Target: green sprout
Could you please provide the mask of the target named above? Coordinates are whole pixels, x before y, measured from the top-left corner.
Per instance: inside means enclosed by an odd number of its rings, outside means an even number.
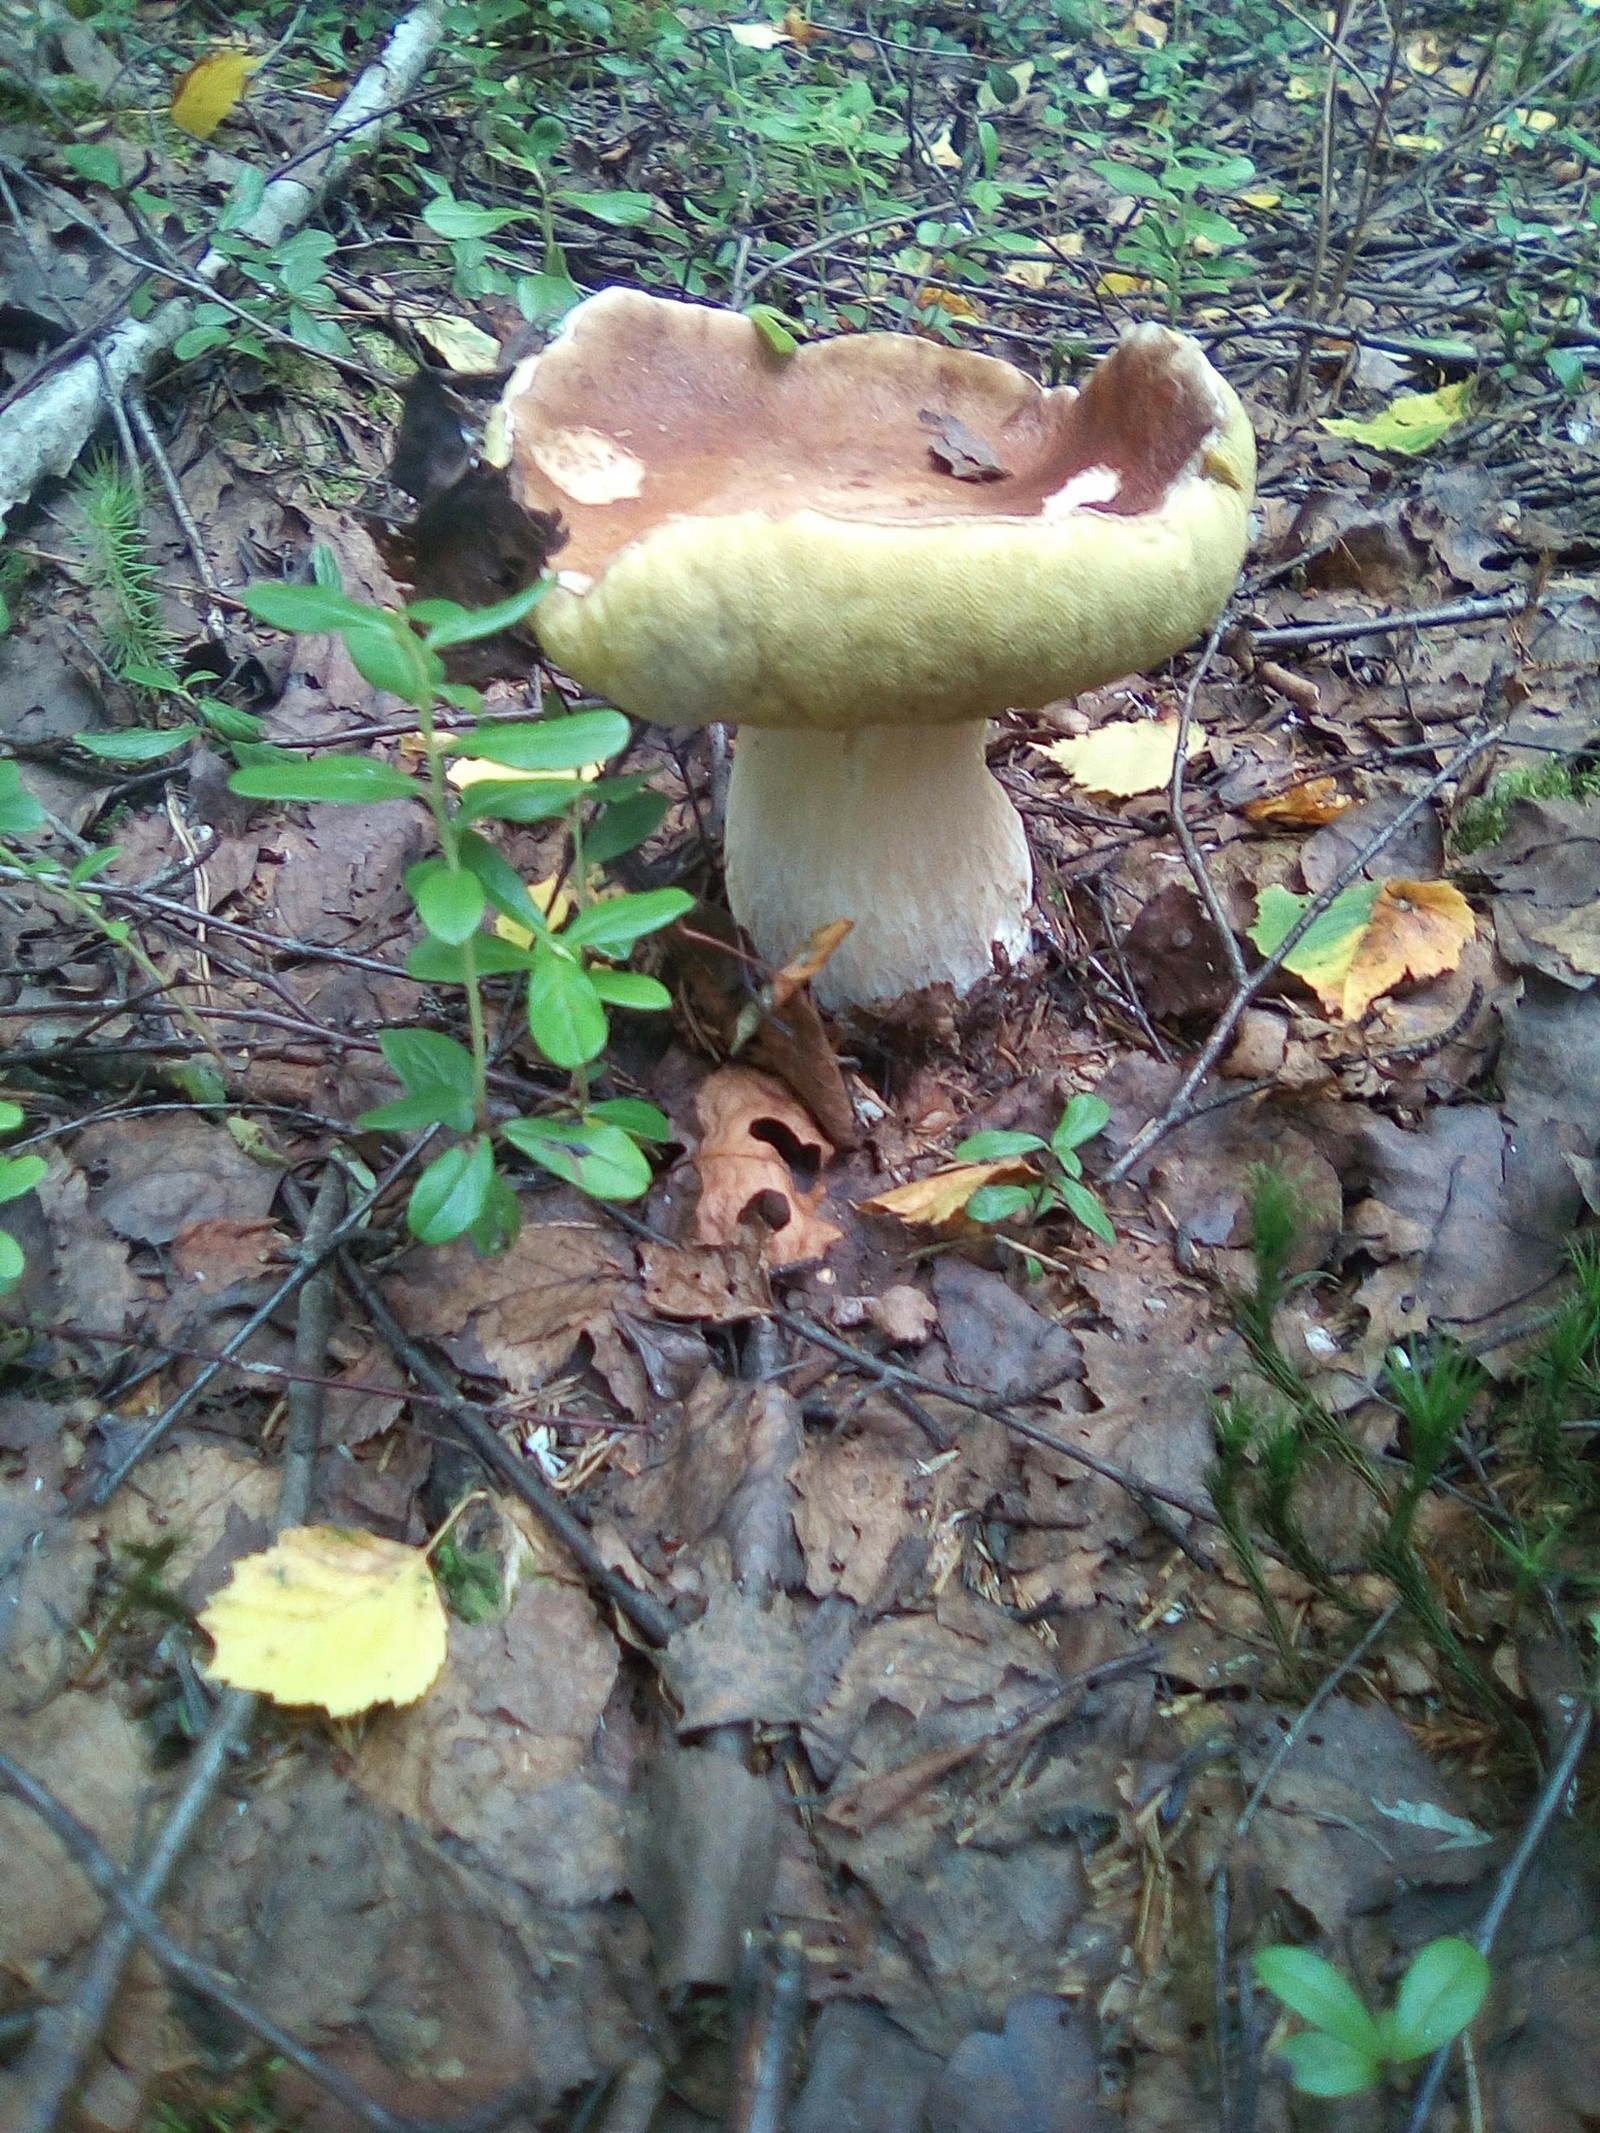
[[[1489,1966],[1477,1947],[1463,1938],[1445,1936],[1419,1949],[1401,1980],[1393,2007],[1374,2017],[1342,1970],[1310,1950],[1281,1944],[1262,1950],[1252,1960],[1256,1979],[1308,2025],[1290,2035],[1276,2050],[1289,2064],[1292,2087],[1304,2094],[1325,2097],[1351,2095],[1376,2085],[1386,2068],[1426,2058],[1464,2033],[1479,2012],[1490,1984]]]

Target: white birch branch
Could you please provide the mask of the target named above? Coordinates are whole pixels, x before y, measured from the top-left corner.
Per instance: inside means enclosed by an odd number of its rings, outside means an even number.
[[[66,475],[108,409],[107,390],[117,395],[177,341],[192,320],[195,299],[188,295],[172,298],[147,320],[127,320],[107,334],[98,345],[17,399],[0,425],[0,529],[43,477]],[[306,159],[296,175],[270,181],[256,211],[240,227],[239,233],[270,248],[306,221],[349,163],[375,144],[389,118],[419,80],[442,32],[440,0],[423,0],[398,22],[379,58],[364,71],[324,128],[325,146]],[[232,264],[224,254],[211,248],[193,271],[193,280],[213,285]]]

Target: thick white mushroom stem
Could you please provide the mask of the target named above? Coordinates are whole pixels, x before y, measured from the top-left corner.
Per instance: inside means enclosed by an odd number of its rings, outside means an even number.
[[[929,984],[948,983],[961,996],[993,971],[996,945],[1015,960],[1026,947],[1033,871],[1023,824],[985,762],[985,722],[934,726],[863,727],[853,732],[767,727],[740,729],[729,791],[725,840],[727,883],[732,909],[766,963],[779,968],[799,952],[816,929],[842,918],[853,920],[853,930],[816,979],[815,996],[827,1008],[884,1004]]]

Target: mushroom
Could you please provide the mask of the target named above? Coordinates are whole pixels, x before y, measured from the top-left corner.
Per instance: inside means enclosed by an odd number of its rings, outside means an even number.
[[[1033,871],[1022,821],[985,764],[986,721],[1009,708],[1031,709],[1153,664],[1199,635],[1221,610],[1243,558],[1254,479],[1254,440],[1243,407],[1191,340],[1157,325],[1131,327],[1081,391],[1044,388],[1006,362],[907,336],[866,332],[779,354],[744,315],[611,287],[579,304],[549,347],[516,368],[488,442],[525,508],[559,512],[569,532],[556,582],[534,618],[544,649],[581,683],[629,712],[673,725],[724,720],[741,728],[728,797],[725,862],[732,910],[770,964],[788,962],[819,926],[847,917],[854,927],[816,982],[825,1006],[880,1005],[941,980],[962,994],[1026,946]]]

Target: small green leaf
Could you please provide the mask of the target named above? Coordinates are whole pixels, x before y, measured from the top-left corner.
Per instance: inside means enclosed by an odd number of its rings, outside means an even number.
[[[604,1006],[588,976],[578,964],[541,943],[536,945],[528,993],[528,1024],[532,1037],[551,1064],[571,1070],[587,1063],[603,1052],[609,1032]]]
[[[415,635],[402,624],[388,624],[381,617],[365,625],[346,624],[341,633],[353,665],[373,687],[398,696],[414,706],[425,707],[431,702],[436,678],[430,658]]]
[[[1327,2098],[1356,2094],[1374,2085],[1381,2071],[1381,2063],[1374,2055],[1314,2028],[1289,2037],[1277,2050],[1289,2064],[1291,2084],[1300,2093]]]
[[[25,1257],[21,1247],[9,1232],[0,1228],[0,1291],[13,1287],[25,1271]]]
[[[63,159],[75,173],[89,182],[113,191],[121,190],[123,181],[121,164],[114,148],[105,143],[75,143],[62,150]]]
[[[386,1060],[408,1092],[433,1087],[448,1087],[470,1102],[475,1090],[475,1070],[470,1052],[456,1040],[443,1033],[417,1028],[382,1031],[377,1041]]]
[[[585,1115],[616,1125],[636,1139],[658,1143],[671,1142],[675,1136],[670,1120],[657,1106],[641,1099],[631,1098],[615,1098],[593,1103]]]
[[[515,627],[539,604],[553,581],[543,577],[520,592],[489,607],[477,610],[457,609],[453,617],[433,620],[423,641],[428,650],[436,651],[488,638]]]
[[[557,196],[562,207],[581,213],[610,227],[619,228],[639,228],[655,219],[657,211],[656,203],[650,194],[635,191],[563,191]]]
[[[1047,1144],[1039,1135],[1015,1131],[986,1130],[965,1138],[954,1150],[955,1160],[962,1162],[985,1162],[1017,1159],[1044,1150]]]
[[[1159,178],[1135,166],[1109,160],[1090,160],[1088,168],[1123,195],[1154,201],[1170,201],[1173,197],[1172,189]]]
[[[195,706],[211,729],[225,740],[233,743],[258,741],[264,730],[264,721],[255,714],[213,698],[203,697],[195,700]]]
[[[293,762],[256,763],[234,773],[228,782],[231,790],[245,797],[307,803],[365,804],[420,796],[418,781],[395,767],[364,756],[334,754]]]
[[[485,1256],[502,1252],[515,1242],[521,1227],[521,1208],[515,1192],[508,1181],[496,1173],[491,1181],[490,1190],[481,1213],[468,1232],[475,1251]]]
[[[23,787],[20,770],[15,760],[0,760],[0,837],[26,836],[44,827],[47,821],[44,810]]]
[[[1114,1228],[1101,1203],[1090,1189],[1070,1178],[1063,1178],[1053,1188],[1060,1201],[1078,1221],[1107,1243],[1116,1243]]]
[[[522,879],[508,861],[478,833],[468,830],[459,833],[459,855],[463,864],[476,876],[489,902],[497,911],[537,935],[549,931],[546,917],[533,902]]]
[[[1071,1098],[1051,1139],[1051,1150],[1060,1158],[1102,1132],[1111,1119],[1110,1108],[1101,1097],[1080,1092]]]
[[[1402,1978],[1387,2042],[1390,2057],[1403,2061],[1429,2055],[1461,2034],[1477,2016],[1490,1986],[1489,1964],[1475,1946],[1463,1938],[1451,1936],[1435,1940],[1419,1950]]]
[[[418,1179],[408,1202],[407,1221],[413,1235],[425,1244],[443,1244],[465,1233],[481,1219],[488,1204],[494,1176],[492,1147],[485,1137],[448,1150],[432,1162]]]
[[[1020,1185],[986,1185],[978,1188],[965,1204],[964,1213],[973,1220],[983,1223],[992,1224],[1004,1221],[1032,1210],[1036,1200],[1036,1189]]]
[[[502,1129],[505,1138],[528,1158],[597,1199],[624,1201],[638,1198],[648,1191],[654,1177],[649,1161],[632,1137],[617,1125],[601,1120],[555,1120],[522,1118],[508,1121]]]
[[[518,823],[533,823],[564,813],[574,801],[586,795],[588,789],[581,780],[560,778],[505,780],[485,779],[466,787],[462,795],[458,818],[463,824],[488,818]]]
[[[486,237],[497,232],[509,224],[532,215],[534,210],[513,208],[491,209],[446,198],[435,198],[423,209],[422,220],[432,232],[451,241]]]
[[[1309,1949],[1277,1944],[1258,1952],[1251,1963],[1257,1980],[1299,2016],[1371,2060],[1378,2052],[1377,2025],[1347,1977],[1334,1965]]]
[[[638,846],[658,828],[667,811],[667,795],[652,790],[607,806],[599,814],[586,833],[584,840],[585,857],[595,865],[604,865]]]
[[[449,736],[444,744],[451,753],[524,771],[571,772],[608,759],[626,747],[631,731],[628,719],[616,711],[599,711],[524,723],[490,725],[469,733]]]
[[[4,1137],[18,1130],[24,1121],[25,1113],[22,1106],[8,1100],[0,1100],[0,1137]]]
[[[599,997],[608,1004],[634,1011],[658,1012],[670,1008],[672,1001],[669,990],[656,979],[640,973],[612,970],[597,965],[588,972],[589,979]]]
[[[668,925],[693,908],[694,898],[680,889],[661,889],[607,899],[578,914],[564,929],[560,939],[569,947],[581,946],[607,954],[620,953],[632,947],[639,939]]]
[[[799,340],[792,328],[793,323],[780,311],[769,305],[757,303],[746,307],[745,314],[757,328],[763,339],[774,354],[785,358],[793,356],[798,351]]]
[[[197,725],[184,725],[168,729],[140,729],[117,733],[79,733],[72,736],[74,743],[93,757],[116,763],[140,764],[156,761],[184,746],[201,730]]]
[[[370,627],[381,620],[382,611],[357,603],[335,587],[318,584],[304,585],[263,582],[247,585],[241,595],[242,603],[250,614],[272,627],[296,634],[323,634],[340,631],[349,626]]]
[[[406,962],[406,974],[417,982],[428,984],[466,984],[464,948],[429,937],[412,949]],[[476,937],[472,944],[473,968],[477,977],[490,977],[531,971],[533,954],[488,932]]]
[[[486,893],[476,874],[465,869],[452,870],[444,860],[430,860],[406,870],[405,884],[429,933],[446,944],[459,945],[478,931],[486,908]]]
[[[47,1164],[43,1158],[33,1153],[22,1156],[0,1159],[0,1203],[11,1201],[32,1190],[46,1176]]]

